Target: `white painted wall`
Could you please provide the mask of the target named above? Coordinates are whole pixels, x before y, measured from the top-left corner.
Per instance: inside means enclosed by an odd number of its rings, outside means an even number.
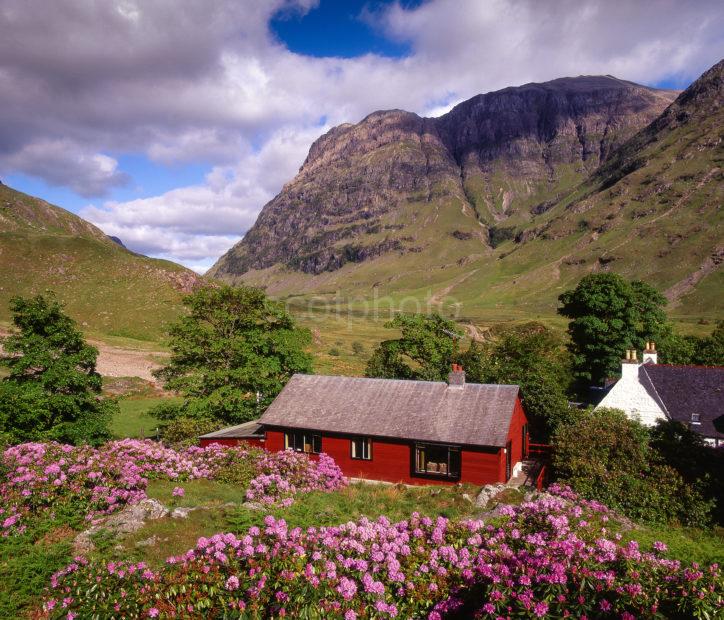
[[[640,364],[634,363],[624,363],[622,369],[622,377],[611,389],[596,408],[616,408],[624,411],[629,418],[638,420],[648,426],[654,426],[658,420],[665,420],[666,416],[658,404],[639,381],[639,371]]]

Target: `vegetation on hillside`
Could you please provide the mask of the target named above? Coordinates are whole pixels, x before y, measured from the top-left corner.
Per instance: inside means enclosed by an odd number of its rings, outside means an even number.
[[[6,441],[13,442],[49,439],[74,443],[88,443],[97,444],[109,438],[109,423],[118,406],[114,400],[100,397],[102,380],[96,369],[97,350],[86,343],[75,322],[66,315],[61,304],[52,297],[37,296],[33,298],[13,297],[10,305],[16,331],[1,342],[6,355],[0,361],[10,372],[0,382],[0,433]]]
[[[150,258],[133,253],[113,241],[92,224],[63,209],[0,184],[0,253],[3,267],[0,271],[0,320],[9,320],[8,303],[13,296],[32,296],[52,290],[71,316],[75,317],[84,329],[107,336],[119,336],[148,341],[158,340],[169,323],[178,318],[182,310],[181,297],[201,283],[200,277],[188,269],[168,261]]]
[[[212,420],[222,423],[241,423],[258,417],[273,400],[295,372],[311,372],[311,356],[305,351],[311,340],[310,331],[297,327],[281,303],[272,301],[259,289],[245,286],[235,287],[225,285],[202,288],[183,299],[189,313],[172,325],[169,332],[171,355],[167,365],[154,373],[164,382],[166,388],[183,396],[183,403],[168,402],[153,411],[153,415],[161,419],[191,418]]]
[[[651,340],[661,342],[671,331],[664,309],[667,301],[660,293],[646,283],[638,281],[629,282],[614,272],[585,275],[574,289],[564,292],[559,298],[561,305],[559,313],[570,320],[568,327],[573,368],[573,377],[584,392],[591,385],[602,385],[606,378],[618,375],[624,352],[629,349],[644,350],[644,343]]]

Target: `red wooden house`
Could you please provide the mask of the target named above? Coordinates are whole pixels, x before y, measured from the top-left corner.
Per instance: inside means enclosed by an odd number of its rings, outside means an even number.
[[[332,456],[347,476],[369,479],[416,484],[467,482],[475,484],[506,482],[527,451],[527,420],[518,395],[519,387],[512,385],[486,385],[466,383],[463,370],[455,367],[447,382],[434,382],[311,375],[295,375],[261,417],[253,439],[259,440],[263,432],[265,449],[274,451],[288,449],[314,454],[324,452]],[[245,437],[234,437],[248,432],[248,427],[239,432],[232,427],[200,438],[203,445],[215,442],[247,441]]]

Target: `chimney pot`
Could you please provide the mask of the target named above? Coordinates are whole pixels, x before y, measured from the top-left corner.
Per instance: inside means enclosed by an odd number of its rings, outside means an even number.
[[[465,374],[464,370],[462,366],[458,364],[452,364],[452,370],[448,376],[448,387],[456,387],[462,388],[465,384]]]

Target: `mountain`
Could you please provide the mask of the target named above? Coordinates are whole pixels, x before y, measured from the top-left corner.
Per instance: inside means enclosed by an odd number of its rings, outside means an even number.
[[[644,277],[669,293],[681,313],[700,313],[713,305],[721,312],[712,293],[721,282],[710,264],[719,265],[721,185],[721,62],[683,93],[649,88],[608,76],[584,76],[516,87],[473,97],[439,118],[425,118],[399,110],[375,112],[356,125],[337,126],[315,142],[297,176],[266,206],[244,238],[217,262],[207,275],[227,281],[264,285],[272,295],[333,300],[361,310],[383,297],[399,302],[406,299],[419,307],[440,304],[471,317],[553,314],[557,295],[589,271],[613,269],[632,277]]]
[[[10,320],[8,301],[14,294],[29,295],[51,290],[65,303],[68,313],[86,328],[102,333],[143,339],[158,338],[167,322],[176,318],[181,310],[180,297],[191,290],[202,280],[195,273],[172,262],[148,258],[131,252],[90,223],[63,209],[0,184],[0,320]]]

